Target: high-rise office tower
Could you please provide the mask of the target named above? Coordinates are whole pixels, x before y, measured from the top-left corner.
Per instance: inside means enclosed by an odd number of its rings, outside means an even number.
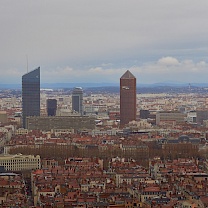
[[[57,100],[55,99],[47,99],[47,115],[50,116],[55,116],[56,115],[57,105]]]
[[[120,79],[120,125],[122,126],[129,123],[130,121],[135,120],[136,120],[136,79],[132,73],[128,70],[127,70]]]
[[[83,114],[83,91],[81,87],[78,87],[74,88],[74,89],[72,93],[72,110],[77,112],[81,114],[82,116]]]
[[[40,116],[40,67],[39,67],[34,70],[22,76],[22,118],[23,120],[22,125],[23,123],[23,128],[26,128],[26,117],[29,116]]]

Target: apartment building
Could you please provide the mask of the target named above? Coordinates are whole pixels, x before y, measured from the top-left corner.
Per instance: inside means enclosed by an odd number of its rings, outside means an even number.
[[[186,114],[181,113],[177,111],[160,111],[162,112],[157,112],[156,115],[156,125],[161,125],[163,123],[169,123],[171,122],[177,125],[185,122],[185,120]]]
[[[36,130],[51,131],[51,129],[68,129],[70,132],[72,128],[73,129],[76,130],[74,131],[85,129],[89,129],[91,130],[95,128],[95,125],[94,118],[89,117],[85,116],[48,116],[44,117],[35,116],[31,117],[27,117],[26,120],[26,125],[28,130]]]
[[[21,171],[25,170],[40,169],[41,166],[40,161],[40,157],[38,154],[37,156],[31,155],[27,155],[17,154],[15,155],[1,155],[0,158],[0,166],[5,167],[3,168],[7,171]]]

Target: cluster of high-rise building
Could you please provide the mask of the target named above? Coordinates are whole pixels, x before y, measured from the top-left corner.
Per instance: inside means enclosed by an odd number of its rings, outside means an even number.
[[[22,76],[22,124],[23,128],[28,128],[28,123],[27,118],[35,116],[38,117],[40,116],[40,66],[38,68]],[[120,79],[120,125],[123,126],[133,120],[136,120],[136,79],[132,73],[128,69]],[[75,87],[72,93],[72,111],[77,113],[81,116],[83,116],[83,91],[81,87]],[[57,104],[57,99],[47,99],[47,116],[56,116]]]
[[[83,131],[90,127],[90,130],[95,127],[111,126],[112,128],[116,127],[121,129],[127,125],[132,121],[137,121],[141,128],[151,125],[155,126],[175,126],[186,123],[187,124],[208,126],[208,104],[206,96],[193,94],[181,94],[177,95],[171,94],[149,95],[141,94],[137,94],[136,89],[136,78],[128,69],[120,78],[120,95],[116,94],[88,94],[80,87],[75,87],[72,91],[68,90],[65,94],[61,94],[57,90],[49,92],[40,89],[40,67],[22,76],[22,96],[17,97],[13,96],[1,99],[0,123],[5,123],[12,122],[18,122],[18,128],[20,123],[23,128],[30,130],[41,126],[41,130],[50,128],[55,129],[61,127],[69,129],[74,127],[81,126]],[[95,121],[94,126],[92,124],[93,117]],[[48,127],[43,125],[43,119]],[[67,123],[69,126],[63,126],[63,123]],[[32,126],[35,121],[36,125]],[[88,125],[82,125],[86,123]],[[63,117],[68,117],[63,119]],[[22,119],[21,117],[22,110]]]
[[[40,67],[38,67],[38,68],[22,76],[22,124],[23,128],[28,128],[27,116],[28,117],[35,117],[33,116],[39,117],[40,115]],[[78,112],[82,117],[83,113],[83,104],[82,106],[83,100],[83,91],[81,87],[77,87],[73,90],[72,97],[72,110]],[[55,99],[48,99],[47,102],[47,116],[56,116],[57,104],[57,100]]]

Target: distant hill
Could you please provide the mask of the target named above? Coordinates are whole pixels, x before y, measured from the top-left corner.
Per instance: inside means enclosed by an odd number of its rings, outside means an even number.
[[[21,87],[21,85],[19,84],[0,84],[0,89],[20,89]]]
[[[48,88],[53,89],[58,89],[69,88],[80,87],[84,88],[93,87],[98,87],[115,86],[119,86],[119,84],[117,83],[41,83],[41,88],[48,89]],[[22,85],[20,84],[0,84],[0,89],[21,89],[22,87]]]
[[[137,93],[201,93],[208,92],[208,83],[159,83],[155,83],[153,84],[137,84]],[[66,90],[68,89],[72,89],[75,87],[82,87],[86,93],[119,93],[120,89],[119,90],[120,84],[118,83],[42,83],[41,85],[41,89],[62,89]],[[0,89],[2,90],[6,89],[17,90],[21,90],[21,84],[0,84]]]

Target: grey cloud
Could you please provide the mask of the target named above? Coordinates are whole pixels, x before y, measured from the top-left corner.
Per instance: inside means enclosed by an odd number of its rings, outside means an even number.
[[[80,71],[90,69],[85,65],[88,64],[94,69],[106,63],[112,63],[112,72],[119,73],[115,68],[126,68],[131,67],[134,63],[142,65],[146,63],[155,62],[162,57],[172,57],[192,60],[196,59],[207,62],[208,58],[205,52],[208,50],[207,46],[208,27],[206,27],[208,16],[207,10],[208,6],[208,0],[202,0],[198,1],[192,0],[176,0],[172,1],[162,0],[153,1],[133,0],[108,0],[104,1],[92,0],[55,0],[35,0],[37,1],[20,0],[16,1],[8,0],[1,1],[0,14],[0,23],[1,27],[0,40],[1,49],[0,52],[0,71],[5,78],[9,81],[10,77],[5,73],[5,69],[11,69],[15,68],[20,74],[24,71],[26,63],[25,55],[28,55],[30,68],[38,66],[42,66],[43,80],[46,80],[45,74],[50,70],[52,75],[57,69],[59,65],[62,69],[69,67],[74,69],[70,72],[77,80],[81,76]],[[106,76],[107,81],[111,81],[112,78]],[[51,82],[57,80],[51,77]],[[63,76],[63,81],[67,80]],[[204,49],[199,51],[200,48]]]

